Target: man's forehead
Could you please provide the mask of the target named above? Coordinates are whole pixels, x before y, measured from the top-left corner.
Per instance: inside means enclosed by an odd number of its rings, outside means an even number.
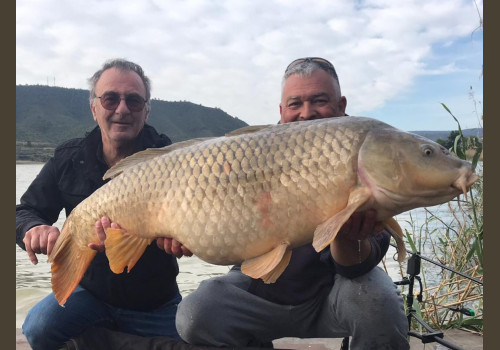
[[[141,92],[145,92],[145,87],[143,82],[140,76],[135,72],[131,70],[121,70],[113,67],[104,71],[99,79],[96,84],[96,89],[123,88],[129,90],[137,90]]]
[[[282,93],[285,98],[289,96],[298,96],[306,94],[310,95],[319,93],[334,94],[336,90],[334,79],[325,72],[321,70],[318,70],[313,72],[310,76],[292,75],[284,82]]]
[[[294,100],[311,100],[322,97],[328,98],[332,95],[331,92],[330,92],[322,91],[324,92],[319,92],[307,94],[307,93],[302,94],[292,95],[285,96],[285,97],[287,101]]]

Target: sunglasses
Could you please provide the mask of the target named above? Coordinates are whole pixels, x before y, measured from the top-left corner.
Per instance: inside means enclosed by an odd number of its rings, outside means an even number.
[[[323,69],[330,72],[335,76],[337,75],[334,67],[331,62],[325,59],[318,57],[307,57],[305,58],[300,58],[293,61],[288,65],[285,71],[285,73],[286,73],[294,67],[295,67],[303,63],[311,62],[315,62],[317,64]]]
[[[137,94],[128,94],[123,98],[116,92],[107,92],[99,97],[102,107],[108,110],[115,110],[118,106],[120,104],[121,100],[125,100],[128,109],[132,112],[139,112],[143,110],[146,102],[144,98]]]

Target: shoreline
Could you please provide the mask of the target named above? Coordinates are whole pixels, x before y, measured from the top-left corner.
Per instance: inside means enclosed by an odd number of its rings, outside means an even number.
[[[16,164],[43,164],[46,163],[41,161],[25,160],[16,160]]]

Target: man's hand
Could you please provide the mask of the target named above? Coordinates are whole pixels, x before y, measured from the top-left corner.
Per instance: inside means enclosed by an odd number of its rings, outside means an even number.
[[[54,226],[44,225],[40,225],[34,227],[27,231],[23,240],[28,255],[31,262],[35,265],[38,263],[38,258],[37,260],[36,254],[41,254],[50,255],[56,241],[60,234],[60,232],[58,228]]]
[[[383,224],[376,221],[376,211],[372,209],[365,212],[355,212],[343,226],[340,230],[336,238],[354,241],[365,240],[381,232],[383,228]]]
[[[335,239],[330,245],[331,253],[335,261],[341,265],[348,266],[358,264],[365,260],[369,255],[371,251],[371,246],[369,238],[382,232],[383,228],[383,224],[376,221],[376,210],[369,210],[362,213],[354,213],[348,221],[343,226],[339,231]]]
[[[166,253],[171,254],[177,257],[178,258],[182,258],[180,257],[185,256],[189,257],[193,255],[193,253],[183,245],[179,242],[174,239],[166,237],[160,237],[156,239],[157,245],[160,249],[164,250]]]
[[[96,221],[95,224],[96,232],[100,242],[99,244],[91,243],[88,246],[88,247],[97,251],[102,252],[106,249],[105,248],[104,242],[106,238],[106,229],[110,228],[110,227],[119,229],[121,228],[117,223],[111,222],[109,218],[107,217],[102,217],[101,219]]]
[[[157,246],[161,249],[165,251],[166,253],[171,254],[179,258],[183,256],[191,256],[194,254],[179,242],[171,238],[161,237],[156,239]],[[112,223],[108,217],[102,217],[100,220],[96,221],[95,226],[97,235],[101,244],[95,244],[93,243],[89,244],[89,248],[96,250],[101,252],[105,250],[104,242],[106,238],[106,229],[110,228],[115,228],[119,229],[121,228],[117,223],[113,222]]]

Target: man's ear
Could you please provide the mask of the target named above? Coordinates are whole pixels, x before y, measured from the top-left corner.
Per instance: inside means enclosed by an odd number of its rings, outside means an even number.
[[[95,103],[93,102],[90,103],[90,107],[93,117],[93,119],[97,122],[95,107]]]
[[[345,115],[346,108],[347,104],[347,100],[345,96],[343,96],[340,98],[339,105],[339,109],[342,113],[342,115]]]

